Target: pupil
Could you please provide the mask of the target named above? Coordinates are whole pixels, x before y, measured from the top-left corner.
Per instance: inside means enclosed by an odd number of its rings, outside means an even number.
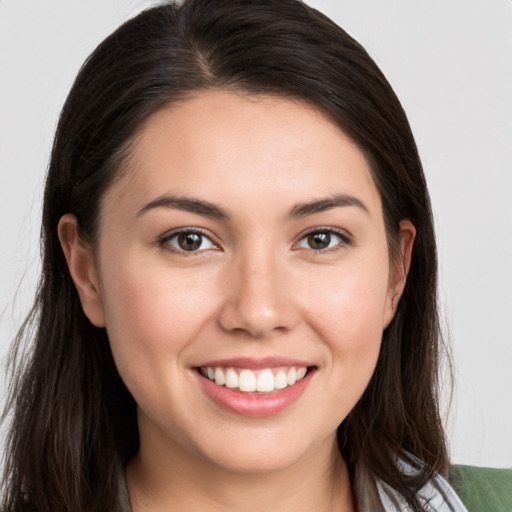
[[[308,240],[309,246],[313,249],[324,249],[328,247],[330,243],[331,239],[330,233],[326,232],[319,232],[308,235]]]
[[[185,233],[178,236],[178,241],[180,248],[186,251],[193,251],[198,249],[201,245],[201,235],[194,233]]]

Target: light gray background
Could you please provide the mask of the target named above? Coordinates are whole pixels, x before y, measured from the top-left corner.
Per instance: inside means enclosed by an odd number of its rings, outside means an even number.
[[[456,389],[448,422],[453,461],[481,465],[512,466],[512,169],[512,0],[311,0],[311,4],[328,14],[366,47],[393,85],[406,110],[415,133],[429,183],[436,220],[441,264],[440,288],[442,307],[452,341],[456,368]],[[38,236],[42,185],[58,114],[80,64],[99,42],[121,22],[154,2],[139,0],[0,0],[0,358],[4,358],[10,341],[30,304],[39,270]]]

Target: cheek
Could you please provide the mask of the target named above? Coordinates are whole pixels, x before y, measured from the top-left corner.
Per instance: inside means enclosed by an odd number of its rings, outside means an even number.
[[[170,361],[167,371],[172,371],[179,367],[179,361],[190,345],[213,308],[210,297],[204,293],[204,281],[192,280],[185,271],[173,272],[163,266],[138,264],[134,262],[117,260],[117,264],[105,269],[103,274],[109,278],[103,284],[103,291],[106,326],[115,360],[121,375],[129,380],[131,374],[135,372],[140,376],[144,374],[157,376],[162,360]]]
[[[381,345],[384,313],[386,301],[388,276],[386,266],[376,267],[362,265],[357,271],[353,268],[333,271],[331,275],[317,276],[314,280],[315,285],[309,288],[309,307],[304,314],[308,322],[319,336],[327,355],[326,369],[330,374],[331,391],[346,407],[344,414],[348,413],[363,393],[374,371]]]
[[[388,287],[388,274],[386,265],[375,268],[370,265],[363,265],[351,268],[334,269],[330,272],[318,273],[309,280],[304,295],[308,297],[307,304],[307,313],[311,322],[315,322],[315,328],[323,333],[323,337],[335,347],[357,350],[369,344],[371,345],[380,340],[382,334]]]

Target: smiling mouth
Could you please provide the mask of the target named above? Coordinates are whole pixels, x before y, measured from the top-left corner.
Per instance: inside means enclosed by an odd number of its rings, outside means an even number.
[[[241,368],[213,366],[206,366],[197,368],[197,369],[202,376],[219,386],[243,393],[256,393],[261,394],[270,393],[292,387],[306,376],[306,374],[314,369],[314,367],[296,366],[289,367],[267,368],[256,370]]]

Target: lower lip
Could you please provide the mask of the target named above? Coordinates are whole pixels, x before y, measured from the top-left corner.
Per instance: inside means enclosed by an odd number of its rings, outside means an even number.
[[[245,393],[228,388],[224,386],[220,386],[204,377],[197,371],[196,374],[203,389],[210,398],[218,405],[226,410],[239,415],[250,417],[266,417],[278,414],[297,401],[306,389],[314,372],[310,370],[305,377],[291,386],[268,393]]]

